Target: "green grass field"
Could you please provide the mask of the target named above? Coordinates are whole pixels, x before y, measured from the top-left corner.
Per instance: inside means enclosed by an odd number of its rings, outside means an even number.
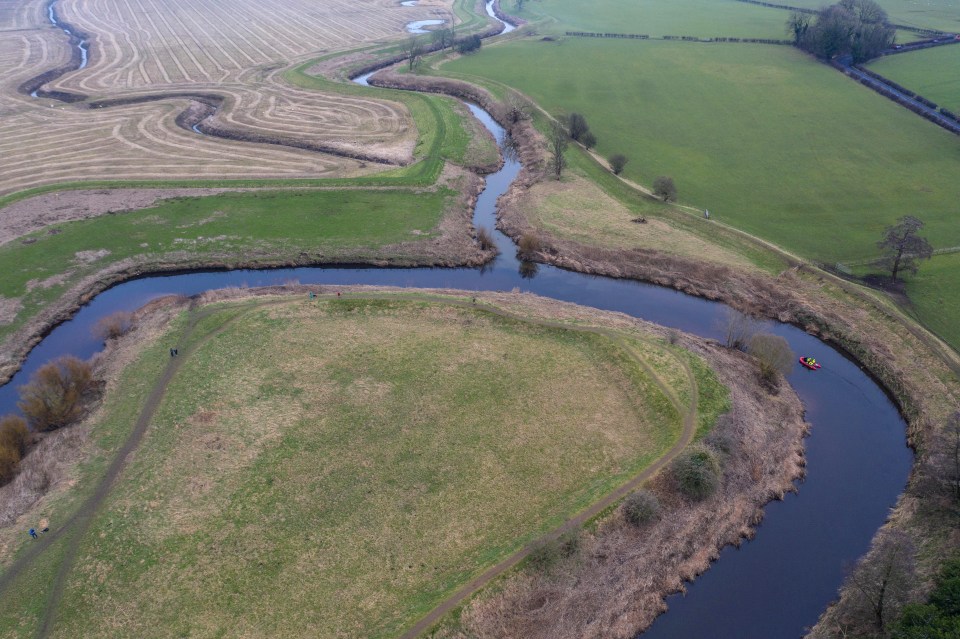
[[[929,99],[955,113],[960,113],[960,45],[950,45],[877,59],[868,65],[870,69]]]
[[[907,278],[907,292],[918,316],[926,325],[955,348],[960,350],[960,324],[957,320],[960,316],[960,252],[934,256],[929,262],[921,262],[918,274]]]
[[[955,0],[875,0],[878,4],[886,10],[891,22],[926,29],[934,29],[949,32],[960,32],[960,4]],[[818,9],[826,5],[833,4],[833,0],[784,0],[776,3],[787,5]]]
[[[0,295],[21,300],[22,308],[14,322],[0,327],[0,339],[14,331],[85,276],[127,259],[152,262],[177,261],[187,264],[214,260],[254,262],[296,258],[302,251],[312,255],[350,255],[357,259],[386,245],[437,237],[436,228],[447,205],[451,205],[454,195],[451,190],[421,191],[404,189],[390,190],[303,191],[240,193],[166,201],[153,208],[55,225],[0,247]]]
[[[567,39],[558,42],[522,41],[492,47],[442,66],[458,74],[489,78],[521,89],[553,114],[575,111],[585,114],[599,141],[597,149],[604,157],[620,152],[631,158],[624,175],[649,186],[657,175],[673,175],[682,202],[710,210],[714,217],[818,261],[831,262],[875,255],[875,243],[884,227],[906,212],[921,213],[937,246],[960,245],[960,227],[956,223],[956,169],[960,154],[959,139],[791,48],[778,46]]]
[[[701,37],[731,37],[784,38],[787,13],[731,0],[633,0],[629,2],[610,0],[597,0],[589,3],[589,10],[584,10],[584,3],[576,0],[543,0],[526,3],[522,12],[516,12],[510,0],[505,0],[503,6],[509,12],[533,21],[546,19],[545,28],[554,33],[570,30],[582,31],[645,34],[655,37],[667,35],[691,35]]]
[[[699,388],[700,434],[728,407],[728,394],[705,365],[661,342],[626,336],[629,352],[605,335],[535,325],[474,309],[402,299],[309,301],[305,299],[239,313],[232,303],[200,324],[196,351],[187,356],[134,459],[84,539],[52,636],[263,636],[392,637],[469,578],[618,486],[668,449],[679,435],[682,418],[654,381],[654,374],[683,402],[692,397],[683,366],[692,366]],[[81,471],[75,492],[82,493],[103,469],[103,460],[128,431],[183,320],[126,369],[92,435],[100,453]],[[54,556],[40,561],[0,603],[0,635],[30,636],[47,590]],[[198,338],[222,328],[224,332],[204,342]]]

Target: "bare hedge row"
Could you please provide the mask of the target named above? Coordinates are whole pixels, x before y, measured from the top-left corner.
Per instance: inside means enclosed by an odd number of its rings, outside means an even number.
[[[873,71],[859,65],[853,68],[869,77],[865,78],[859,77],[858,81],[890,99],[908,108],[912,111],[956,133],[960,133],[960,118],[951,111],[938,105],[932,101]],[[917,106],[913,101],[928,108],[924,109]],[[926,109],[934,110],[937,113],[932,113]]]
[[[652,38],[668,41],[684,41],[708,43],[712,42],[735,43],[754,43],[780,45],[793,45],[792,41],[779,39],[751,38],[724,37],[702,38],[697,36],[675,35],[666,35],[659,38]],[[652,39],[650,35],[646,34],[612,33],[606,33],[575,31],[567,31],[565,35],[574,37],[629,39],[647,40]]]

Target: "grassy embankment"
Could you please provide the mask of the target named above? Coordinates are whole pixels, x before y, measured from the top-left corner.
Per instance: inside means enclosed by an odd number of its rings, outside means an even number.
[[[0,339],[12,333],[78,282],[112,264],[131,259],[146,262],[216,263],[240,260],[249,263],[296,259],[302,252],[311,255],[347,255],[359,260],[386,245],[437,237],[436,228],[445,209],[455,197],[448,188],[430,192],[361,190],[240,193],[166,201],[153,208],[61,224],[29,235],[0,247],[0,271],[6,274],[0,283],[0,296],[21,300],[23,307],[13,322],[0,327]]]
[[[377,249],[404,241],[429,240],[439,235],[437,227],[447,208],[456,206],[452,189],[465,187],[459,180],[436,188],[436,182],[446,161],[466,166],[484,166],[496,163],[499,154],[492,139],[458,101],[442,96],[407,93],[336,83],[306,74],[314,60],[287,71],[286,80],[299,87],[399,101],[406,105],[419,131],[414,164],[363,178],[308,180],[90,182],[44,187],[0,198],[0,207],[31,195],[71,188],[122,188],[179,186],[272,188],[299,187],[344,188],[338,192],[312,191],[228,194],[163,203],[147,212],[134,212],[57,225],[52,237],[49,229],[0,247],[0,262],[8,276],[0,284],[0,301],[20,306],[13,321],[0,326],[0,340],[11,335],[85,277],[128,259],[144,264],[177,262],[187,267],[211,263],[274,263],[302,258],[302,254],[336,256],[352,262],[385,257]],[[396,259],[411,259],[415,256],[397,254]],[[394,191],[372,190],[381,187],[395,187]],[[375,53],[390,54],[390,47]],[[477,21],[465,15],[466,24]]]
[[[629,350],[605,335],[528,323],[474,309],[418,301],[414,299],[299,301],[254,309],[229,303],[199,325],[193,351],[173,382],[142,446],[80,545],[79,563],[69,577],[54,636],[220,634],[352,636],[393,637],[472,576],[612,490],[669,449],[680,432],[682,417],[658,384],[685,403],[691,400],[681,351],[637,334],[620,337]],[[61,522],[102,472],[107,457],[124,439],[184,322],[183,316],[123,373],[90,437],[96,452],[79,471],[77,487],[53,499],[51,520]],[[3,598],[0,630],[6,637],[32,634],[59,554],[43,557]],[[707,367],[696,365],[701,433],[727,405],[727,396]],[[217,338],[200,343],[202,336],[224,327]]]
[[[927,98],[955,113],[960,112],[960,49],[960,44],[940,47],[885,57],[873,61],[868,65],[870,69]]]

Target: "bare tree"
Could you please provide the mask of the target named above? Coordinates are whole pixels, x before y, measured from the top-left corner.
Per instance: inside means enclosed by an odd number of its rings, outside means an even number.
[[[791,369],[794,362],[794,353],[786,339],[780,336],[769,334],[758,334],[749,339],[747,352],[757,359],[760,375],[764,382],[772,385],[777,383],[777,374],[786,375]]]
[[[523,120],[529,119],[530,115],[530,107],[527,101],[519,94],[511,91],[507,96],[505,101],[507,112],[507,118],[512,124]]]
[[[570,138],[576,141],[581,141],[582,137],[589,131],[589,126],[585,118],[582,114],[574,112],[569,115],[566,119]]]
[[[431,40],[438,50],[442,50],[453,46],[455,38],[453,27],[437,29],[431,32]]]
[[[926,239],[916,235],[924,226],[922,221],[915,217],[907,215],[900,218],[895,225],[889,226],[885,229],[883,239],[878,242],[877,246],[884,251],[884,262],[891,271],[891,280],[896,283],[898,274],[902,271],[916,273],[918,269],[918,259],[931,259],[933,252],[932,246]]]
[[[659,176],[654,180],[652,193],[666,202],[677,199],[677,191],[673,179],[668,176]]]
[[[566,129],[559,121],[552,121],[550,132],[548,136],[549,142],[550,165],[554,175],[557,180],[561,179],[562,171],[567,165],[567,161],[565,155],[569,143]]]
[[[960,411],[956,411],[948,421],[946,432],[948,440],[948,452],[949,478],[954,496],[959,504],[960,502]]]
[[[424,48],[422,40],[416,36],[412,36],[403,44],[403,51],[408,61],[408,69],[411,70],[418,66],[422,59]]]
[[[793,35],[794,44],[798,46],[802,45],[805,39],[808,30],[812,21],[812,16],[807,13],[799,11],[793,11],[787,21],[787,32]]]
[[[746,349],[752,338],[759,332],[759,324],[757,320],[743,313],[732,308],[725,308],[720,327],[724,334],[724,343],[729,348],[734,348],[742,350]]]
[[[72,356],[64,356],[39,368],[30,379],[29,383],[20,388],[20,400],[17,405],[24,414],[33,430],[39,432],[54,430],[70,423],[80,416],[84,401],[94,386],[90,364]]]
[[[628,162],[628,158],[621,154],[616,154],[610,157],[610,165],[612,170],[615,175],[620,175]]]
[[[895,619],[903,606],[909,602],[912,589],[916,582],[915,547],[911,539],[904,531],[888,530],[883,532],[873,549],[848,576],[846,585],[851,595],[846,615],[853,615],[852,623],[856,626],[858,621],[871,625],[877,630],[883,632],[891,620]]]

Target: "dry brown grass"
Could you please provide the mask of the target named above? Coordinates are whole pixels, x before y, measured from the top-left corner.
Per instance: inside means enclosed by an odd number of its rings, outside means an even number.
[[[792,489],[792,479],[803,474],[802,438],[806,430],[799,401],[793,393],[774,397],[749,382],[752,363],[739,353],[710,346],[703,353],[733,392],[733,410],[715,427],[737,448],[724,467],[724,478],[718,492],[700,503],[682,499],[669,473],[661,473],[646,486],[660,501],[662,517],[641,527],[630,525],[618,511],[601,521],[595,533],[584,535],[576,560],[547,572],[525,572],[511,576],[499,589],[480,596],[464,610],[458,627],[442,627],[437,638],[499,639],[504,637],[601,639],[633,637],[664,609],[663,595],[683,589],[683,581],[705,570],[723,545],[752,536],[752,528],[762,519],[762,507],[769,499]]]
[[[303,0],[264,3],[246,0],[226,6],[215,2],[165,2],[158,0],[63,0],[56,5],[59,16],[92,36],[89,66],[56,80],[45,88],[106,98],[134,98],[150,94],[181,92],[213,92],[226,98],[225,109],[209,124],[263,136],[313,142],[350,153],[358,150],[394,163],[409,160],[417,134],[406,108],[396,103],[298,89],[281,81],[281,68],[323,50],[334,50],[402,34],[405,21],[428,15],[429,9],[406,9],[389,0],[332,0],[321,5]],[[16,87],[25,80],[66,62],[72,53],[62,32],[49,28],[44,0],[27,0],[7,13],[0,11],[0,26],[17,28],[0,32],[0,194],[56,182],[97,179],[162,179],[350,176],[367,171],[354,160],[274,145],[254,145],[198,135],[177,127],[175,117],[191,104],[186,98],[92,110],[17,94]]]

